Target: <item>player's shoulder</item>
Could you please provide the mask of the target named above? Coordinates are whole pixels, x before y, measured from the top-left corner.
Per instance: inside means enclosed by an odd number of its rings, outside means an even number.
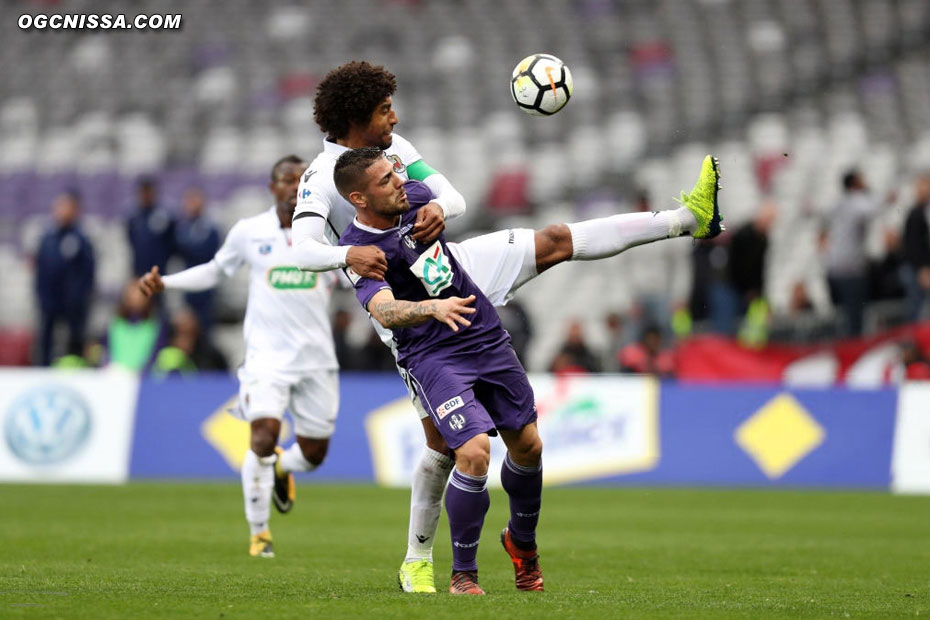
[[[302,174],[300,181],[301,185],[312,183],[317,184],[324,182],[332,183],[333,170],[337,159],[333,153],[328,151],[323,151],[316,156]]]
[[[259,233],[264,231],[274,224],[278,224],[276,215],[272,207],[260,213],[242,218],[236,221],[230,230],[229,235],[247,235],[251,233]]]
[[[418,151],[410,141],[399,134],[395,133],[392,136],[392,142],[391,146],[385,149],[385,153],[390,157],[390,155],[397,155],[401,157],[407,165],[420,158]]]

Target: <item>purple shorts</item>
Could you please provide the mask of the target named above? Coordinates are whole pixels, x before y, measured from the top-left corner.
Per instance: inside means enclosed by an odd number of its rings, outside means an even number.
[[[407,370],[409,379],[433,422],[451,449],[458,448],[471,438],[482,433],[497,434],[496,430],[519,430],[537,418],[533,392],[523,368],[509,343],[481,353],[457,353],[434,357],[422,363],[414,363]]]

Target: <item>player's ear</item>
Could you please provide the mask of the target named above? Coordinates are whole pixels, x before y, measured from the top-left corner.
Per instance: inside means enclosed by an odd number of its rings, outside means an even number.
[[[363,208],[367,207],[367,200],[363,192],[358,191],[354,191],[349,193],[348,198],[351,203],[356,207]]]

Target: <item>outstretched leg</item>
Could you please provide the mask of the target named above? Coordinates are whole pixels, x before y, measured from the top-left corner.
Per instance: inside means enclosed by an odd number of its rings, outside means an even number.
[[[638,245],[689,234],[697,238],[712,238],[723,230],[717,202],[720,174],[717,160],[708,155],[704,160],[700,176],[690,194],[682,192],[681,199],[682,206],[677,209],[647,213],[622,214],[574,223],[554,225],[535,231],[536,271],[540,273],[559,263],[569,260],[597,260],[613,256]]]

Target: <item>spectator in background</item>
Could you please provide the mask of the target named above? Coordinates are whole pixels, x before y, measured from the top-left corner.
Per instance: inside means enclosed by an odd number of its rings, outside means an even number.
[[[909,211],[904,225],[902,279],[906,290],[909,321],[915,321],[921,318],[922,309],[930,291],[930,172],[918,176],[915,181],[915,203]]]
[[[662,378],[674,378],[676,371],[676,364],[673,352],[662,350],[662,338],[661,331],[655,326],[647,326],[643,331],[639,341],[629,344],[618,353],[618,360],[621,372],[630,373],[655,375]]]
[[[769,235],[776,216],[776,205],[770,200],[766,200],[760,207],[752,221],[738,228],[731,239],[728,266],[729,279],[740,299],[740,312],[744,314],[752,301],[763,296],[765,291],[765,261],[769,243]]]
[[[768,340],[768,305],[765,299],[765,261],[769,243],[769,234],[776,217],[777,209],[774,201],[766,200],[759,208],[752,221],[738,228],[731,239],[728,264],[728,274],[729,282],[739,301],[739,313],[743,318],[738,335],[741,342],[751,346],[761,346]]]
[[[218,228],[204,213],[206,201],[203,191],[198,188],[190,188],[185,191],[182,201],[182,215],[175,224],[175,244],[179,256],[183,259],[185,269],[210,261],[219,249],[221,240]],[[186,303],[196,314],[199,325],[199,333],[203,336],[208,336],[213,325],[213,311],[214,289],[185,293],[184,298]]]
[[[554,373],[581,372],[599,372],[601,368],[599,356],[592,351],[586,343],[582,323],[574,319],[569,325],[564,342],[551,363],[549,370]]]
[[[864,310],[869,295],[868,284],[868,261],[865,244],[868,225],[879,209],[879,202],[871,197],[864,179],[859,171],[853,170],[843,176],[843,197],[829,214],[825,235],[826,248],[825,265],[832,299],[839,307],[844,320],[843,334],[850,336],[860,336],[863,330]]]
[[[903,379],[909,381],[930,381],[930,363],[920,349],[917,343],[912,340],[907,340],[899,344],[901,364],[903,368]]]
[[[616,372],[620,370],[618,359],[619,352],[632,340],[630,325],[622,313],[614,311],[607,314],[605,318],[605,327],[607,334],[607,346],[603,356],[604,362],[602,366],[607,372]]]
[[[512,346],[522,364],[526,366],[526,356],[528,347],[532,337],[532,327],[529,315],[521,303],[513,298],[507,305],[497,307],[496,309],[504,329],[510,334]]]
[[[128,233],[129,243],[133,253],[133,274],[138,277],[146,273],[156,264],[163,273],[169,258],[175,253],[175,222],[173,216],[165,209],[157,204],[157,193],[155,181],[147,177],[138,181],[138,206],[128,219]]]
[[[171,323],[171,337],[166,346],[159,350],[152,366],[152,372],[164,376],[172,374],[188,375],[200,371],[228,371],[229,367],[224,355],[205,338],[195,312],[190,309],[183,309],[174,314]]]
[[[95,265],[94,250],[88,238],[80,229],[78,223],[81,207],[79,197],[75,192],[68,192],[55,199],[52,212],[53,220],[52,227],[41,237],[36,258],[36,289],[40,311],[39,365],[49,366],[52,360],[54,330],[58,321],[64,321],[68,328],[67,355],[82,355],[85,339],[85,332],[90,304],[94,286]]]
[[[145,296],[134,281],[130,281],[125,287],[116,314],[109,324],[105,341],[105,346],[109,362],[130,370],[142,371],[149,368],[156,354],[165,343],[167,330],[153,308],[152,299]]]
[[[152,374],[161,377],[172,375],[188,376],[194,374],[198,371],[198,367],[193,358],[196,345],[200,332],[196,317],[190,310],[182,310],[173,317],[172,322],[171,336],[166,345],[158,350],[151,368]]]
[[[347,311],[343,309],[339,309],[334,312],[332,320],[334,349],[340,369],[345,370],[358,370],[362,365],[362,361],[357,347],[352,344],[349,337],[349,333],[352,320],[351,314]]]

